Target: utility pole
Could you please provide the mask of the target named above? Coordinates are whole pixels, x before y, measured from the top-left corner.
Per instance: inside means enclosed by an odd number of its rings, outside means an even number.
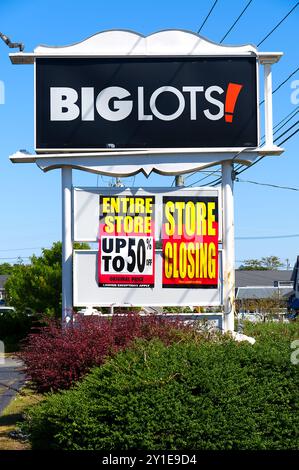
[[[184,176],[180,174],[181,175],[176,175],[175,178],[175,186],[178,187],[184,187],[185,183],[184,180]]]
[[[113,187],[115,187],[119,188],[124,187],[124,184],[122,183],[120,178],[118,177],[115,178],[115,184],[114,182]]]

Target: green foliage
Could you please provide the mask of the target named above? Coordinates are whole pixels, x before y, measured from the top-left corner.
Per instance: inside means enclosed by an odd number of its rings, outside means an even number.
[[[13,270],[16,265],[12,265],[9,263],[5,262],[0,264],[0,275],[8,275],[12,274]]]
[[[52,249],[43,249],[41,257],[31,256],[31,264],[27,265],[20,265],[16,266],[13,273],[6,283],[6,293],[9,304],[14,306],[17,310],[22,311],[27,307],[32,308],[35,312],[54,313],[58,313],[61,300],[61,242],[53,243]]]
[[[237,269],[244,270],[275,270],[283,266],[283,264],[280,259],[276,256],[271,255],[273,256],[263,257],[259,260],[260,259],[250,259],[244,260],[244,263]]]
[[[34,255],[31,258],[31,264],[27,265],[20,264],[15,266],[12,274],[9,278],[5,285],[6,293],[9,304],[13,306],[19,311],[23,311],[29,307],[35,312],[59,316],[61,312],[61,269],[62,247],[61,242],[55,242],[50,249],[42,249],[42,255],[38,257]],[[89,248],[88,244],[74,244],[74,248]]]
[[[275,256],[271,255],[273,256],[263,257],[262,256],[261,262],[262,260],[262,265],[266,267],[266,269],[270,270],[274,270],[279,268],[283,266],[283,264],[280,259],[279,257]]]
[[[257,344],[253,346],[247,343],[237,343],[225,336],[213,342],[188,336],[183,340],[167,347],[157,340],[147,342],[138,340],[132,348],[118,354],[104,365],[96,369],[72,390],[48,396],[44,403],[30,409],[24,429],[29,435],[34,449],[46,448],[72,450],[125,450],[148,449],[178,450],[281,449],[298,449],[298,366],[291,365],[289,340],[296,331],[292,325],[285,339],[277,326],[272,324],[264,330],[259,324],[257,331]]]
[[[290,354],[290,343],[294,340],[299,339],[299,322],[287,323],[275,322],[259,323],[255,323],[244,321],[244,334],[255,338],[257,341],[255,348],[260,348],[268,352],[273,349],[278,356],[287,362]]]
[[[191,308],[187,306],[188,307],[172,307],[174,306],[169,307],[165,306],[167,307],[163,307],[163,313],[193,313],[193,309],[192,311]]]
[[[240,265],[238,269],[241,270],[266,270],[266,268],[262,266],[262,264],[261,260],[255,259],[248,259],[243,261],[245,262],[241,265]]]

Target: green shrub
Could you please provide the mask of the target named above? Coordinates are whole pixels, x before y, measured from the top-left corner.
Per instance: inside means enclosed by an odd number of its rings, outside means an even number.
[[[183,323],[165,316],[161,317],[153,316],[141,316],[132,312],[124,315],[115,315],[111,318],[106,316],[100,317],[94,316],[80,317],[66,328],[56,321],[50,320],[42,327],[30,333],[23,343],[19,356],[26,366],[25,372],[27,378],[38,392],[44,393],[70,388],[87,374],[91,368],[102,364],[109,357],[117,353],[117,351],[125,348],[137,338],[149,339],[158,338],[166,345],[179,340],[182,335],[194,335],[192,328],[184,325]]]
[[[278,322],[256,323],[245,321],[244,324],[244,335],[252,336],[258,340],[262,347],[265,347],[265,343],[275,345],[279,342],[280,349],[282,345],[289,349],[289,345],[292,340],[298,339],[299,335],[299,322],[285,323]]]
[[[298,366],[290,364],[290,348],[288,356],[279,354],[280,344],[268,355],[268,346],[240,344],[224,337],[222,341],[212,342],[189,339],[167,346],[156,340],[148,342],[139,340],[130,348],[120,353],[104,365],[95,369],[72,390],[50,395],[43,403],[31,409],[24,425],[25,432],[29,433],[33,449],[98,450],[123,450],[146,449],[174,450],[281,449],[298,449]]]

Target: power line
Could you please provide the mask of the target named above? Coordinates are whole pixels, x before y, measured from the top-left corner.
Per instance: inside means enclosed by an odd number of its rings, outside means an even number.
[[[275,129],[284,121],[296,111],[297,113],[299,109],[299,104],[297,107],[286,116],[273,127],[273,129]]]
[[[297,67],[288,77],[275,88],[272,94],[273,94],[281,88],[295,73],[299,71],[299,67]]]
[[[249,166],[247,166],[241,170],[236,172],[238,173],[236,174],[240,174],[242,173],[246,170],[250,168],[260,162],[264,157],[265,156],[262,156],[260,157],[248,167]]]
[[[232,30],[241,18],[249,6],[252,2],[252,0],[249,0],[249,1],[240,14],[232,25],[223,37],[220,42],[220,45]]]
[[[294,113],[286,122],[276,129],[276,131],[272,134],[274,135],[281,129],[291,120],[292,120],[299,111],[299,106],[291,113],[290,114]],[[277,126],[277,125],[273,127],[273,131]],[[265,137],[264,135],[263,137]]]
[[[239,237],[235,237],[235,239],[240,240],[252,240],[269,239],[273,239],[292,238],[298,238],[299,236],[299,234],[290,234],[288,235],[278,235],[260,236],[249,236]]]
[[[275,126],[274,125],[273,130],[277,128],[274,133],[273,131],[273,136],[274,136],[294,118],[299,112],[299,106],[296,108],[290,113],[282,120]],[[264,134],[261,138],[261,145],[264,145],[265,143],[265,136]],[[286,120],[287,121],[282,124],[281,123],[289,116],[290,116],[290,118]],[[291,128],[290,126],[286,132],[288,132]],[[239,168],[243,167],[241,163]],[[281,125],[279,127],[279,124],[281,124]],[[289,115],[293,114],[292,116]],[[280,138],[282,136],[281,134]],[[277,139],[279,138],[278,136]]]
[[[261,156],[254,162],[249,166],[247,166],[241,170],[239,172],[239,169],[237,170],[237,174],[240,174],[247,170],[261,161],[266,156]],[[299,128],[291,134],[285,139],[278,144],[278,146],[280,146],[284,143],[286,142],[292,137],[299,131]],[[283,135],[287,133],[293,126],[287,129],[287,130]],[[280,136],[275,139],[274,140],[274,144],[278,139],[282,136]]]
[[[299,106],[297,106],[294,110],[289,113],[273,127],[273,131],[275,129],[277,130],[272,134],[274,135],[281,129],[290,121],[292,120],[299,111]],[[239,164],[239,165],[235,170],[236,172],[244,166],[243,164]],[[264,140],[265,136],[264,134],[261,138],[263,140],[261,143],[262,146],[265,142]],[[262,157],[255,163],[258,163],[263,157]],[[285,122],[284,123],[284,124],[281,123]],[[282,124],[281,126],[279,125]],[[276,141],[275,139],[274,142]],[[254,164],[250,165],[251,166]]]
[[[249,166],[244,166],[246,167],[241,170],[239,170],[243,167],[242,163],[236,170],[236,174],[240,174],[247,170],[261,161],[266,156],[261,156],[254,162]],[[297,122],[291,126],[284,132],[274,139],[274,143],[278,140],[284,135],[286,134],[299,123],[299,121],[295,121]],[[287,141],[292,137],[298,132],[299,132],[299,127],[297,130],[288,136],[288,137],[278,144],[278,146],[280,146]],[[216,186],[217,185],[221,182],[221,178],[217,178],[217,179],[211,182],[210,181],[210,185]],[[293,116],[288,119],[282,127],[283,127],[296,115],[294,114]],[[201,181],[203,180],[201,179],[193,183],[186,187],[194,186],[193,185]],[[289,116],[286,116],[283,120],[278,123],[278,125],[284,120]],[[217,172],[212,172],[211,175],[215,173]],[[206,180],[207,177],[202,178]],[[295,111],[293,111],[289,114],[291,114]],[[237,154],[234,158],[236,158]]]
[[[191,173],[185,177],[185,180],[189,178],[198,173],[209,174],[213,174],[216,172],[211,170],[209,171],[202,170],[198,170],[196,171],[195,171]],[[217,171],[219,171],[218,169]]]
[[[273,127],[273,131],[275,128],[276,130],[273,135],[274,135],[289,122],[292,120],[299,111],[299,106],[297,106],[294,110],[289,113]],[[234,170],[239,173],[244,172],[246,168],[250,168],[254,164],[259,162],[263,157],[262,157],[255,162],[249,167],[245,167],[244,170],[243,170],[239,172],[239,170],[245,165],[239,164],[239,166]],[[265,137],[265,135],[263,135],[261,139],[263,140]],[[264,140],[261,144],[262,145],[264,144]],[[280,126],[281,125],[284,121],[284,124]],[[275,138],[274,143],[276,140]]]
[[[274,136],[294,118],[299,111],[299,106],[292,111],[293,115],[288,118],[283,124],[279,126],[273,134],[273,136]],[[296,121],[296,123],[289,127],[284,133],[277,137],[275,137],[274,142],[276,141],[295,126],[299,121]],[[261,138],[261,144],[262,146],[265,142],[265,136],[264,134]],[[274,125],[273,130],[282,122],[286,119],[286,118],[279,123],[275,126]]]
[[[299,188],[284,186],[272,184],[267,183],[263,183],[250,180],[244,180],[237,178],[236,179],[237,182],[254,184],[256,185],[272,187],[274,188],[281,189],[297,191],[299,191]]]
[[[0,252],[18,251],[32,250],[36,250],[43,249],[46,247],[31,247],[27,248],[18,248],[4,249],[0,249]]]
[[[198,173],[198,171],[195,171],[191,173],[185,177],[185,180],[189,178]]]
[[[284,21],[297,7],[299,4],[299,2],[297,2],[295,6],[283,17],[269,33],[257,44],[257,48],[258,47],[274,32]]]
[[[299,123],[299,120],[296,121],[296,122],[285,131],[276,138],[275,140],[278,140],[287,133]]]
[[[259,47],[285,20],[295,9],[299,5],[299,1],[277,24],[258,44]],[[222,39],[221,38],[221,43],[234,27],[240,19],[252,2],[253,1],[249,1],[233,24]],[[276,93],[280,88],[299,70],[298,66],[294,71],[289,74],[287,78],[282,81],[273,91],[272,94]],[[276,125],[279,126],[286,118],[294,113],[294,115],[281,126],[274,134],[274,135],[292,119],[298,112],[294,110],[287,116]],[[209,17],[213,10],[216,5],[217,1],[215,1],[207,16],[198,31],[199,33]],[[259,162],[265,157],[263,156],[249,166],[238,172],[238,175]],[[278,145],[280,146],[296,134],[299,130],[297,130],[289,136]],[[292,128],[297,124],[294,124],[276,139],[277,140],[287,133]],[[216,185],[222,180],[218,178],[209,184]],[[201,181],[203,181],[199,180],[186,187],[192,186]],[[236,169],[238,170],[242,168],[242,164]],[[263,104],[265,100],[262,100],[259,104]],[[172,185],[175,183],[173,181]]]
[[[276,30],[295,9],[299,5],[299,1],[277,24],[258,44],[258,47]],[[221,42],[224,40],[240,19],[252,2],[252,0],[250,0],[246,5],[238,17],[222,39],[221,38]],[[299,70],[298,66],[294,71],[290,73],[286,79],[285,79],[273,90],[272,94],[276,93],[295,73]],[[287,116],[277,124],[277,126],[281,124],[287,118],[294,113],[294,115],[283,124],[274,134],[274,135],[292,119],[298,111],[294,110]],[[198,31],[199,33],[209,17],[213,10],[216,5],[217,1],[215,1],[207,16]],[[259,162],[265,157],[262,156],[248,167],[246,167],[242,170],[237,173],[239,174],[243,172]],[[278,145],[280,146],[296,134],[299,130],[299,129],[290,135]],[[275,139],[277,140],[287,133],[298,123],[291,126],[282,134]],[[215,186],[222,180],[218,178],[212,182],[210,184]],[[186,187],[192,186],[208,177],[204,177],[204,178],[199,180]],[[260,105],[264,103],[264,99],[260,103]],[[240,164],[238,171],[242,166]]]
[[[286,142],[292,137],[299,132],[299,128],[284,140],[277,145],[280,146]]]
[[[214,170],[216,171],[211,172],[211,174],[205,176],[194,182],[189,185],[188,185],[184,187],[188,187],[186,188],[193,186],[198,183],[206,179],[216,173],[218,173],[219,170]]]
[[[199,180],[198,180],[191,184],[185,187],[190,187],[203,180],[214,174],[219,172],[219,170],[216,170],[209,175]],[[221,177],[217,177],[215,180],[210,182],[209,184],[212,186],[217,186],[221,181]],[[232,160],[232,164],[236,158],[245,150],[248,148],[244,148],[246,149],[243,149],[237,153],[235,155]],[[260,157],[260,158],[258,161],[262,158],[264,158],[265,157]],[[254,162],[251,166],[256,163],[258,162]],[[243,169],[240,173],[243,171],[244,171]],[[241,168],[241,167],[242,166],[238,167]],[[247,169],[247,168],[248,167],[244,168]]]
[[[216,5],[218,1],[219,0],[215,0],[215,1],[209,12],[205,18],[203,22],[197,32],[197,33],[201,33],[200,32],[208,19],[213,11],[213,10]]]
[[[195,175],[196,174],[201,173],[199,174],[204,173],[208,174],[208,176],[206,176],[203,178],[202,179],[208,178],[211,174],[218,172],[218,170],[213,172],[214,171],[208,171],[198,170],[186,175],[188,176],[183,175],[184,181],[189,178]],[[187,185],[183,184],[183,188],[184,186],[185,188],[193,186],[196,183],[191,183],[193,184]],[[172,182],[171,187],[173,187],[176,180],[176,178],[175,176]],[[200,181],[202,180],[199,180],[196,182]]]
[[[291,77],[299,71],[299,67],[298,67],[284,80],[273,90],[272,95],[278,91]],[[264,99],[258,104],[261,105],[266,101]]]

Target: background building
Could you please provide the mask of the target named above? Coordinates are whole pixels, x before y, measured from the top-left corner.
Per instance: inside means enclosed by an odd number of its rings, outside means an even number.
[[[292,275],[293,271],[289,270],[236,270],[236,308],[238,312],[256,312],[264,314],[272,314],[282,313],[287,311],[288,303],[290,297],[294,292]]]

